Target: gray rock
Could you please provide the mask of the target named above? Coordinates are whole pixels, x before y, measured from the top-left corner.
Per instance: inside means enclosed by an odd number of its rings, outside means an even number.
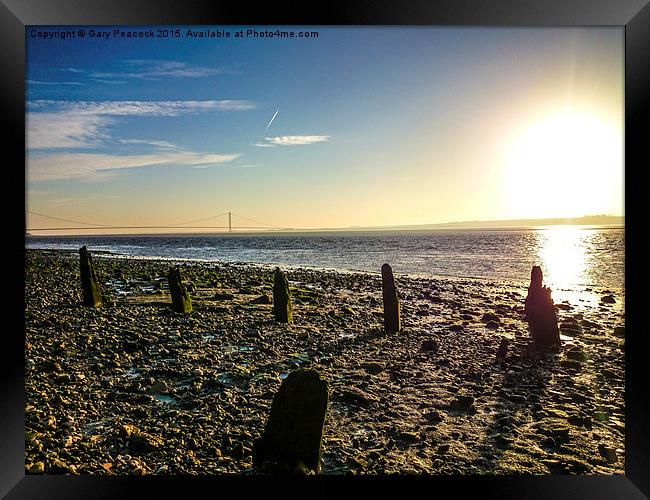
[[[421,440],[418,434],[414,432],[402,431],[398,434],[397,438],[401,441],[408,443],[415,443]]]
[[[50,474],[74,474],[74,475],[78,474],[77,469],[74,465],[67,464],[67,463],[57,458],[53,460],[50,466],[49,471]]]
[[[438,454],[445,454],[449,451],[450,447],[450,445],[448,444],[440,444],[436,450],[437,455]]]
[[[376,375],[380,373],[385,370],[385,365],[384,363],[374,362],[370,362],[368,363],[364,363],[362,366],[366,371],[372,375]]]
[[[482,315],[481,321],[485,323],[493,322],[497,322],[497,324],[500,320],[500,319],[496,314],[490,313],[486,313]]]
[[[27,472],[30,474],[44,474],[45,470],[45,467],[44,462],[40,461],[34,463],[29,465],[27,468]]]
[[[271,299],[268,295],[264,294],[254,299],[249,303],[254,304],[270,304],[272,303]]]
[[[566,353],[567,360],[568,359],[583,362],[587,360],[587,356],[585,352],[577,346],[572,346]]]
[[[428,352],[437,352],[438,348],[438,346],[437,342],[433,339],[430,339],[423,341],[421,345],[421,351]]]
[[[598,447],[598,452],[608,464],[613,464],[618,462],[618,457],[616,451],[612,448],[605,445],[601,443]]]
[[[430,424],[435,424],[441,422],[443,419],[442,415],[436,410],[432,410],[424,414],[424,417],[426,421]]]
[[[476,413],[476,409],[474,405],[474,397],[467,395],[458,395],[449,405],[450,410],[459,412]]]
[[[376,397],[372,396],[360,389],[355,387],[352,387],[347,389],[342,389],[340,392],[340,397],[343,402],[365,407],[369,406],[372,403],[380,401]]]

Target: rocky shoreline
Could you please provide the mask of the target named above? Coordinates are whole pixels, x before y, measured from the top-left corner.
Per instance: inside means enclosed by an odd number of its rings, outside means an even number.
[[[395,275],[401,305],[402,332],[384,333],[381,275],[298,268],[287,270],[293,305],[293,325],[273,321],[271,267],[247,264],[180,262],[183,278],[188,283],[193,309],[189,316],[172,312],[166,278],[171,261],[130,259],[96,254],[90,248],[104,299],[101,309],[82,307],[77,252],[26,250],[25,298],[26,472],[32,474],[257,474],[252,462],[252,442],[262,433],[273,398],[283,379],[296,368],[314,368],[329,383],[330,399],[323,433],[322,474],[624,474],[625,407],[624,402],[624,290],[586,289],[575,302],[556,300],[563,346],[543,352],[533,347],[523,314],[526,285],[507,284],[467,279],[436,279]],[[496,357],[503,337],[511,340],[502,363]]]

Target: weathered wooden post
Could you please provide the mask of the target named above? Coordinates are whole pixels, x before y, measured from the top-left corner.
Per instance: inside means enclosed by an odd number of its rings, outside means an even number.
[[[560,341],[559,330],[557,322],[557,317],[552,298],[550,288],[543,286],[543,274],[540,266],[533,266],[531,273],[531,281],[525,301],[525,313],[534,342],[539,345],[546,346],[559,345]]]
[[[270,472],[311,472],[320,473],[321,469],[320,460],[322,435],[328,401],[328,383],[322,379],[317,371],[310,369],[300,369],[291,373],[282,383],[273,400],[270,414],[261,438],[255,441],[253,447],[253,462],[255,466],[261,467]]]
[[[400,317],[399,299],[398,299],[391,267],[387,264],[382,265],[382,286],[383,296],[384,318],[385,332],[399,332],[401,328]]]
[[[276,267],[274,274],[273,301],[274,313],[275,321],[283,323],[292,323],[292,309],[288,281],[286,277],[279,267]]]
[[[175,312],[184,313],[188,313],[192,311],[191,299],[182,281],[179,267],[174,266],[169,269],[168,280],[172,301],[172,306]]]
[[[80,265],[81,283],[83,295],[83,305],[90,307],[100,307],[102,304],[102,297],[97,282],[95,271],[92,262],[92,258],[85,245],[79,249],[80,257]]]
[[[504,362],[507,355],[508,348],[510,341],[506,338],[502,338],[499,346],[496,353],[496,363],[502,366]]]

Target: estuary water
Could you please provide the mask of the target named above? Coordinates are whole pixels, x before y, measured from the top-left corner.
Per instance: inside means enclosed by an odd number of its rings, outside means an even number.
[[[545,283],[556,288],[606,287],[624,289],[625,228],[568,226],[546,226],[542,228],[483,230],[423,230],[299,232],[284,232],[208,234],[94,236],[26,236],[26,248],[77,250],[85,244],[91,252],[107,252],[136,258],[161,258],[303,266],[343,270],[379,272],[382,264],[389,263],[395,273],[439,277],[472,278],[525,283],[529,282],[531,266],[542,265]]]

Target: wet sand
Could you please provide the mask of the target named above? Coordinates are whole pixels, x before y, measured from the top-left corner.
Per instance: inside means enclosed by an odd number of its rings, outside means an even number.
[[[296,368],[315,368],[329,384],[330,398],[323,435],[323,474],[624,474],[624,290],[592,288],[576,292],[554,291],[563,341],[559,350],[542,352],[532,346],[523,313],[527,275],[520,284],[467,279],[435,279],[394,275],[401,302],[402,333],[383,333],[381,274],[339,272],[301,268],[285,268],[292,293],[294,324],[275,324],[271,304],[258,300],[263,294],[272,297],[272,267],[246,264],[181,263],[183,280],[190,283],[193,311],[189,316],[173,313],[166,278],[170,261],[105,258],[90,249],[105,300],[102,309],[82,307],[78,252],[26,250],[25,302],[26,468],[27,473],[116,474],[254,474],[251,443],[262,433],[274,395],[286,375]],[[503,337],[511,340],[503,366],[494,361]]]

